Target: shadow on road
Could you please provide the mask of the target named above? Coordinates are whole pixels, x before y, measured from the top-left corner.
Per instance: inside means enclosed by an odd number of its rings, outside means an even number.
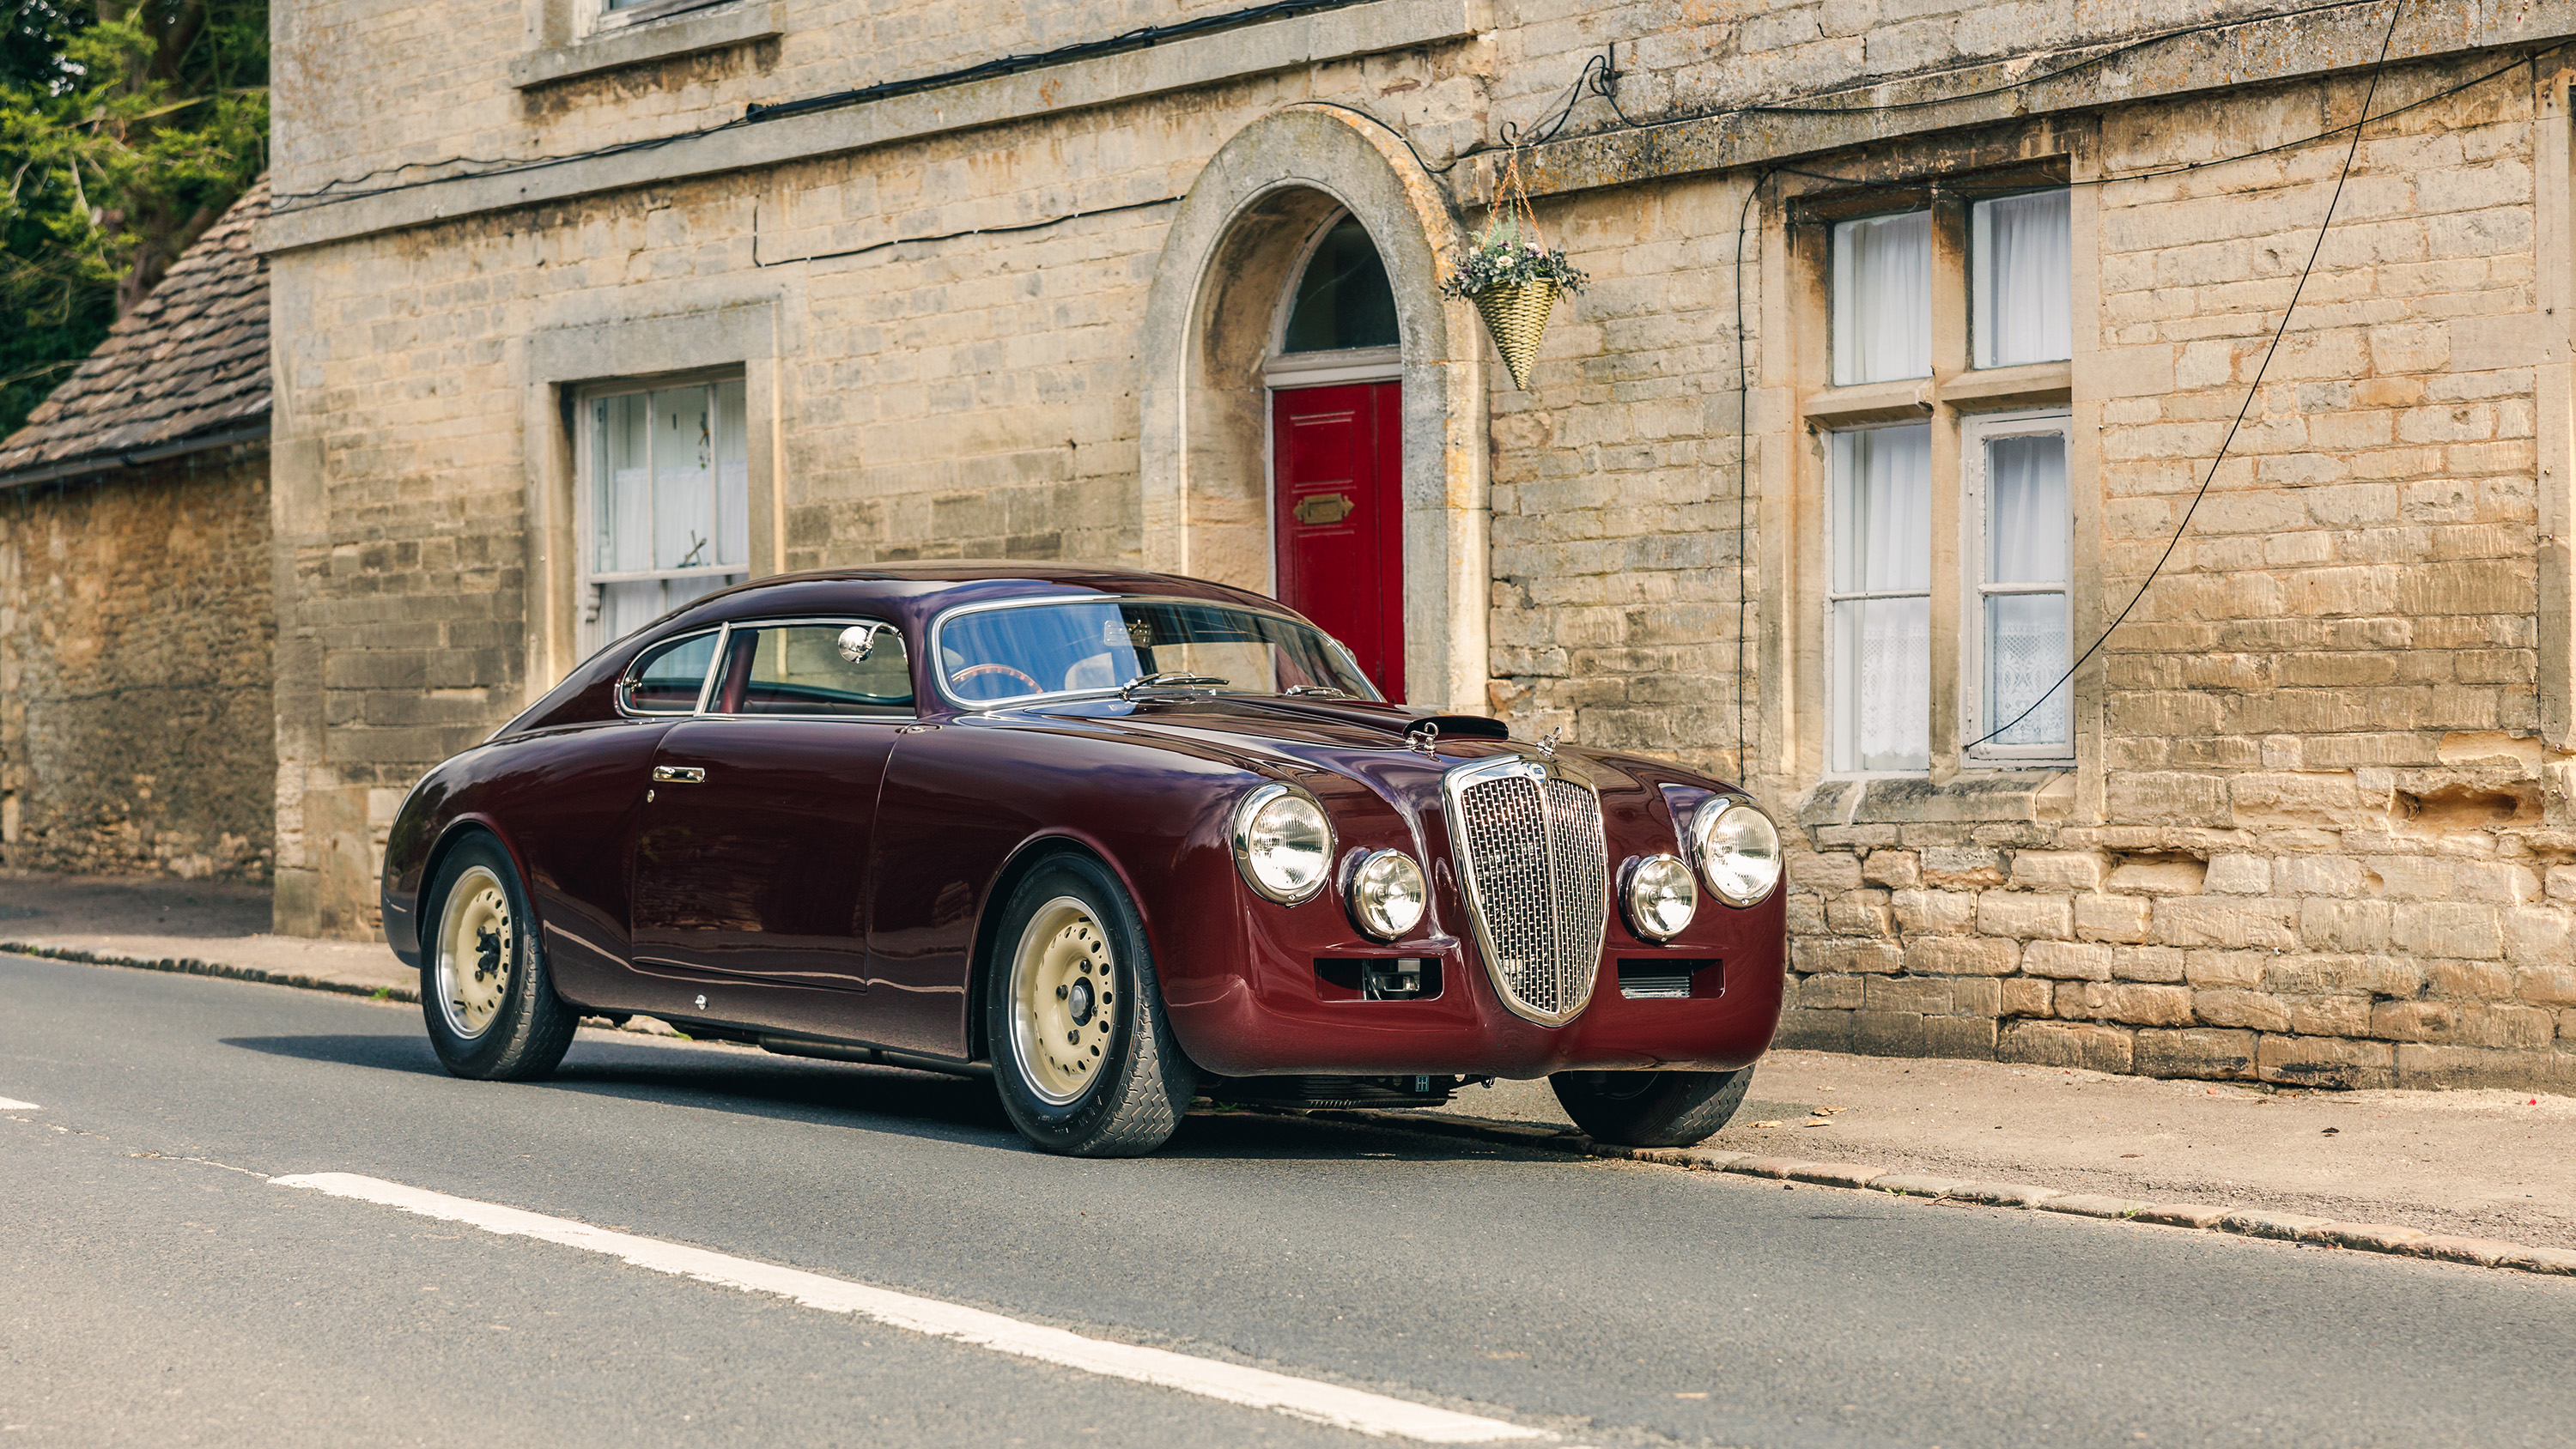
[[[839,1064],[728,1052],[674,1052],[666,1048],[628,1048],[585,1040],[539,1088],[802,1123],[891,1133],[1017,1152],[1035,1152],[1014,1130],[989,1083],[897,1068]],[[1280,1115],[1203,1109],[1190,1115],[1157,1157],[1179,1160],[1562,1161],[1562,1154]],[[224,1045],[275,1056],[426,1077],[473,1087],[448,1075],[425,1038],[414,1033],[288,1035],[222,1038]]]

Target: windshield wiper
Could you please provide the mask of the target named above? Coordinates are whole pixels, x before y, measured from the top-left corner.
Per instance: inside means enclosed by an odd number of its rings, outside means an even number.
[[[1121,699],[1132,701],[1137,691],[1147,689],[1178,688],[1224,686],[1230,683],[1230,679],[1194,674],[1184,671],[1171,671],[1144,675],[1129,681],[1119,691]]]
[[[1292,685],[1281,692],[1283,696],[1350,697],[1350,692],[1336,687],[1311,684]]]

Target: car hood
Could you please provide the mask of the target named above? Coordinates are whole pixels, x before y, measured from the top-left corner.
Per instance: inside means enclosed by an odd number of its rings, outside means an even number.
[[[1271,696],[1219,696],[1136,701],[1100,700],[1073,702],[1044,711],[1050,717],[1111,729],[1138,741],[1224,755],[1260,772],[1293,777],[1319,770],[1364,780],[1382,792],[1427,804],[1447,771],[1474,759],[1536,755],[1540,746],[1512,739],[1503,723],[1479,716],[1437,714],[1384,703]],[[1570,746],[1558,753],[1605,791],[1640,786],[1627,761]],[[1439,727],[1430,752],[1411,747],[1426,725]]]

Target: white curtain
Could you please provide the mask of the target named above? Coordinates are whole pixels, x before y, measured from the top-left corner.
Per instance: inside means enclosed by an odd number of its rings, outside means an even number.
[[[713,562],[738,565],[748,560],[748,530],[747,509],[748,479],[745,382],[730,379],[714,386],[717,442],[715,490],[717,551]]]
[[[1912,771],[1929,766],[1930,428],[1921,425],[1834,434],[1833,592],[1840,596],[1834,603],[1834,769],[1850,771]]]
[[[716,563],[710,389],[702,386],[650,393],[654,486],[653,509],[653,567],[663,569],[702,567]]]
[[[2067,581],[2070,528],[2064,435],[2052,434],[1988,439],[1985,448],[1987,530],[1985,582],[2004,585],[2063,584]],[[2065,673],[2068,663],[2069,619],[2067,594],[2062,590],[1990,594],[1985,600],[1983,656],[1986,729],[1994,729],[2030,708],[2028,716],[1996,736],[1994,744],[2051,745],[2068,741],[2066,691],[2060,686],[2036,710],[2029,707]]]
[[[2069,192],[2058,190],[1981,201],[1973,207],[1971,245],[1974,260],[1974,348],[1977,367],[1995,367],[2071,358],[2071,274]]]
[[[1929,286],[1930,257],[1929,212],[1915,212],[1838,223],[1833,231],[1833,381],[1836,386],[1930,375]]]

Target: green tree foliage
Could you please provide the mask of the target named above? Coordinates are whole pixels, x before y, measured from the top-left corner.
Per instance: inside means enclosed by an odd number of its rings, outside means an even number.
[[[15,5],[0,36],[0,309],[0,435],[9,432],[102,338],[111,322],[142,300],[184,250],[265,168],[268,51],[267,0],[2,0]]]

